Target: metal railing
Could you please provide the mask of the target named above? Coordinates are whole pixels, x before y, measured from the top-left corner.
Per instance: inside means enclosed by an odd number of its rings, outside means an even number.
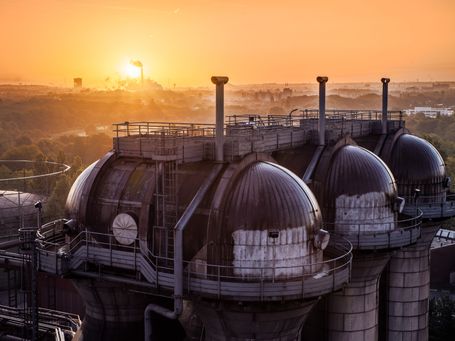
[[[38,312],[39,314],[39,333],[43,336],[55,333],[57,341],[57,333],[63,333],[69,340],[76,334],[77,330],[81,327],[82,323],[78,315],[61,311],[39,308]],[[24,311],[22,308],[18,308],[0,305],[0,320],[2,321],[2,325],[12,327],[18,328],[17,332],[17,335],[22,335],[22,330],[18,329],[23,328],[25,324],[24,315]]]
[[[127,136],[158,136],[181,137],[213,137],[215,134],[215,124],[193,123],[183,123],[151,122],[123,122],[113,124],[114,129],[113,130],[114,134],[117,138]]]
[[[216,126],[213,124],[202,123],[154,122],[127,122],[113,124],[113,128],[114,136],[118,138],[128,136],[158,136],[181,137],[214,137]],[[319,119],[319,109],[302,109],[287,115],[278,115],[270,114],[266,115],[254,114],[228,115],[226,119],[225,129],[235,127],[242,127],[248,129],[258,128],[289,127],[299,127],[302,119]],[[381,121],[383,113],[379,110],[326,110],[326,120],[344,120]],[[388,111],[388,119],[395,121],[403,121],[403,111]]]
[[[319,109],[300,109],[302,110],[293,111],[289,114],[285,115],[270,114],[266,115],[252,114],[233,115],[227,116],[227,126],[251,126],[255,125],[259,127],[276,126],[299,126],[302,119],[307,120],[313,119],[318,120],[319,118]],[[326,110],[326,120],[343,120],[382,121],[382,111],[378,110]],[[403,121],[403,111],[388,111],[388,120],[395,121]]]
[[[339,234],[348,239],[352,244],[354,249],[381,249],[394,248],[408,245],[416,242],[420,235],[420,231],[423,213],[421,210],[416,210],[414,216],[408,218],[394,219],[391,221],[379,222],[373,219],[361,219],[350,221],[346,221],[331,223],[324,223],[325,229]]]
[[[405,197],[406,201],[405,206],[403,210],[403,214],[412,215],[418,209],[423,212],[423,218],[447,218],[455,216],[455,193],[451,192],[447,192],[447,194],[441,193],[440,195],[424,196],[419,196],[418,198],[410,197]]]
[[[305,295],[320,294],[322,290],[327,292],[340,288],[349,280],[352,257],[352,245],[346,240],[340,237],[332,236],[330,245],[324,252],[327,259],[309,264],[305,264],[297,266],[267,267],[240,267],[211,264],[203,264],[199,261],[184,261],[184,274],[183,278],[186,295],[195,294],[222,297],[229,296],[242,296],[248,300],[256,300],[267,297],[301,297],[303,291]],[[50,262],[47,269],[52,270],[55,265],[65,258],[71,263],[69,267],[79,267],[83,264],[92,263],[101,266],[115,267],[129,270],[140,271],[153,287],[172,290],[174,286],[174,274],[173,259],[155,256],[149,249],[141,248],[139,238],[130,245],[121,245],[116,243],[113,235],[87,231],[82,231],[64,248],[68,250],[63,253],[56,251],[56,244],[51,242],[41,241],[42,249],[41,260],[45,257],[55,258],[55,262]],[[282,276],[275,276],[276,270],[300,275]],[[255,274],[250,276],[235,275],[235,272],[240,270]],[[294,288],[288,292],[283,291],[283,282]]]
[[[435,204],[439,204],[448,202],[455,201],[455,193],[451,191],[449,192],[441,192],[437,194],[433,195],[419,195],[416,199],[415,196],[404,196],[405,202],[408,205],[418,206],[422,205]]]

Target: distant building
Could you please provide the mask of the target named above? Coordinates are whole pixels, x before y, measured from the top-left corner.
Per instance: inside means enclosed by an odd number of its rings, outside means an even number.
[[[292,90],[292,89],[287,87],[283,89],[282,93],[283,97],[288,97],[292,96],[293,91]]]
[[[452,109],[448,108],[443,108],[423,107],[415,107],[414,109],[410,109],[406,110],[406,114],[409,115],[413,115],[418,113],[422,113],[427,117],[436,118],[438,115],[443,116],[452,116],[454,112]]]
[[[82,88],[82,78],[74,78],[74,88]]]

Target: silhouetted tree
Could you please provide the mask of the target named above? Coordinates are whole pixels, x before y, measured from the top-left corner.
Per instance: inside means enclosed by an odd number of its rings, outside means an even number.
[[[429,327],[429,335],[431,341],[443,341],[452,340],[455,333],[455,302],[451,300],[448,296],[444,296],[431,299],[430,302]]]

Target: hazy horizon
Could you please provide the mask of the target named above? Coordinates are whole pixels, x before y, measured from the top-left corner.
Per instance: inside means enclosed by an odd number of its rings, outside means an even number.
[[[0,83],[14,82],[62,85],[71,86],[73,77],[82,77],[87,87],[102,87],[107,82],[115,82],[127,76],[126,66],[131,59],[143,62],[144,75],[168,88],[174,84],[183,87],[210,86],[210,75],[219,74],[228,75],[234,84],[295,83],[312,83],[317,75],[328,75],[332,83],[375,82],[386,75],[395,82],[434,81],[455,81],[455,2],[448,0],[425,1],[421,0],[376,0],[367,2],[360,0],[348,0],[341,2],[334,0],[312,1],[284,0],[279,2],[230,0],[226,1],[197,0],[189,2],[174,0],[148,2],[144,0],[120,1],[95,1],[81,0],[66,2],[51,0],[10,1],[2,0],[0,4],[0,28],[5,34],[0,35],[0,45],[6,48],[0,56]]]

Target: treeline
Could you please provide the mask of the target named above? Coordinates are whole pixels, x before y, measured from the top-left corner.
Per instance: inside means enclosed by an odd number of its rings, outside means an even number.
[[[406,127],[411,130],[411,132],[424,138],[431,142],[440,152],[446,164],[448,174],[455,182],[455,116],[440,116],[433,118],[426,117],[422,114],[415,114],[417,115],[405,117],[406,123]]]
[[[35,162],[24,169],[24,164],[4,163],[0,165],[0,178],[11,178],[45,174],[60,170],[62,169],[48,164],[43,161],[50,161],[68,165],[72,168],[63,174],[55,176],[24,181],[9,182],[2,186],[1,190],[16,190],[36,193],[48,197],[44,210],[44,215],[48,220],[64,217],[64,207],[68,193],[77,176],[90,164],[98,159],[112,148],[112,138],[105,134],[97,134],[86,136],[63,135],[57,138],[50,138],[32,139],[33,132],[23,132],[19,135],[10,139],[8,143],[0,145],[0,160],[31,160]],[[11,135],[9,131],[0,130],[1,136]]]

